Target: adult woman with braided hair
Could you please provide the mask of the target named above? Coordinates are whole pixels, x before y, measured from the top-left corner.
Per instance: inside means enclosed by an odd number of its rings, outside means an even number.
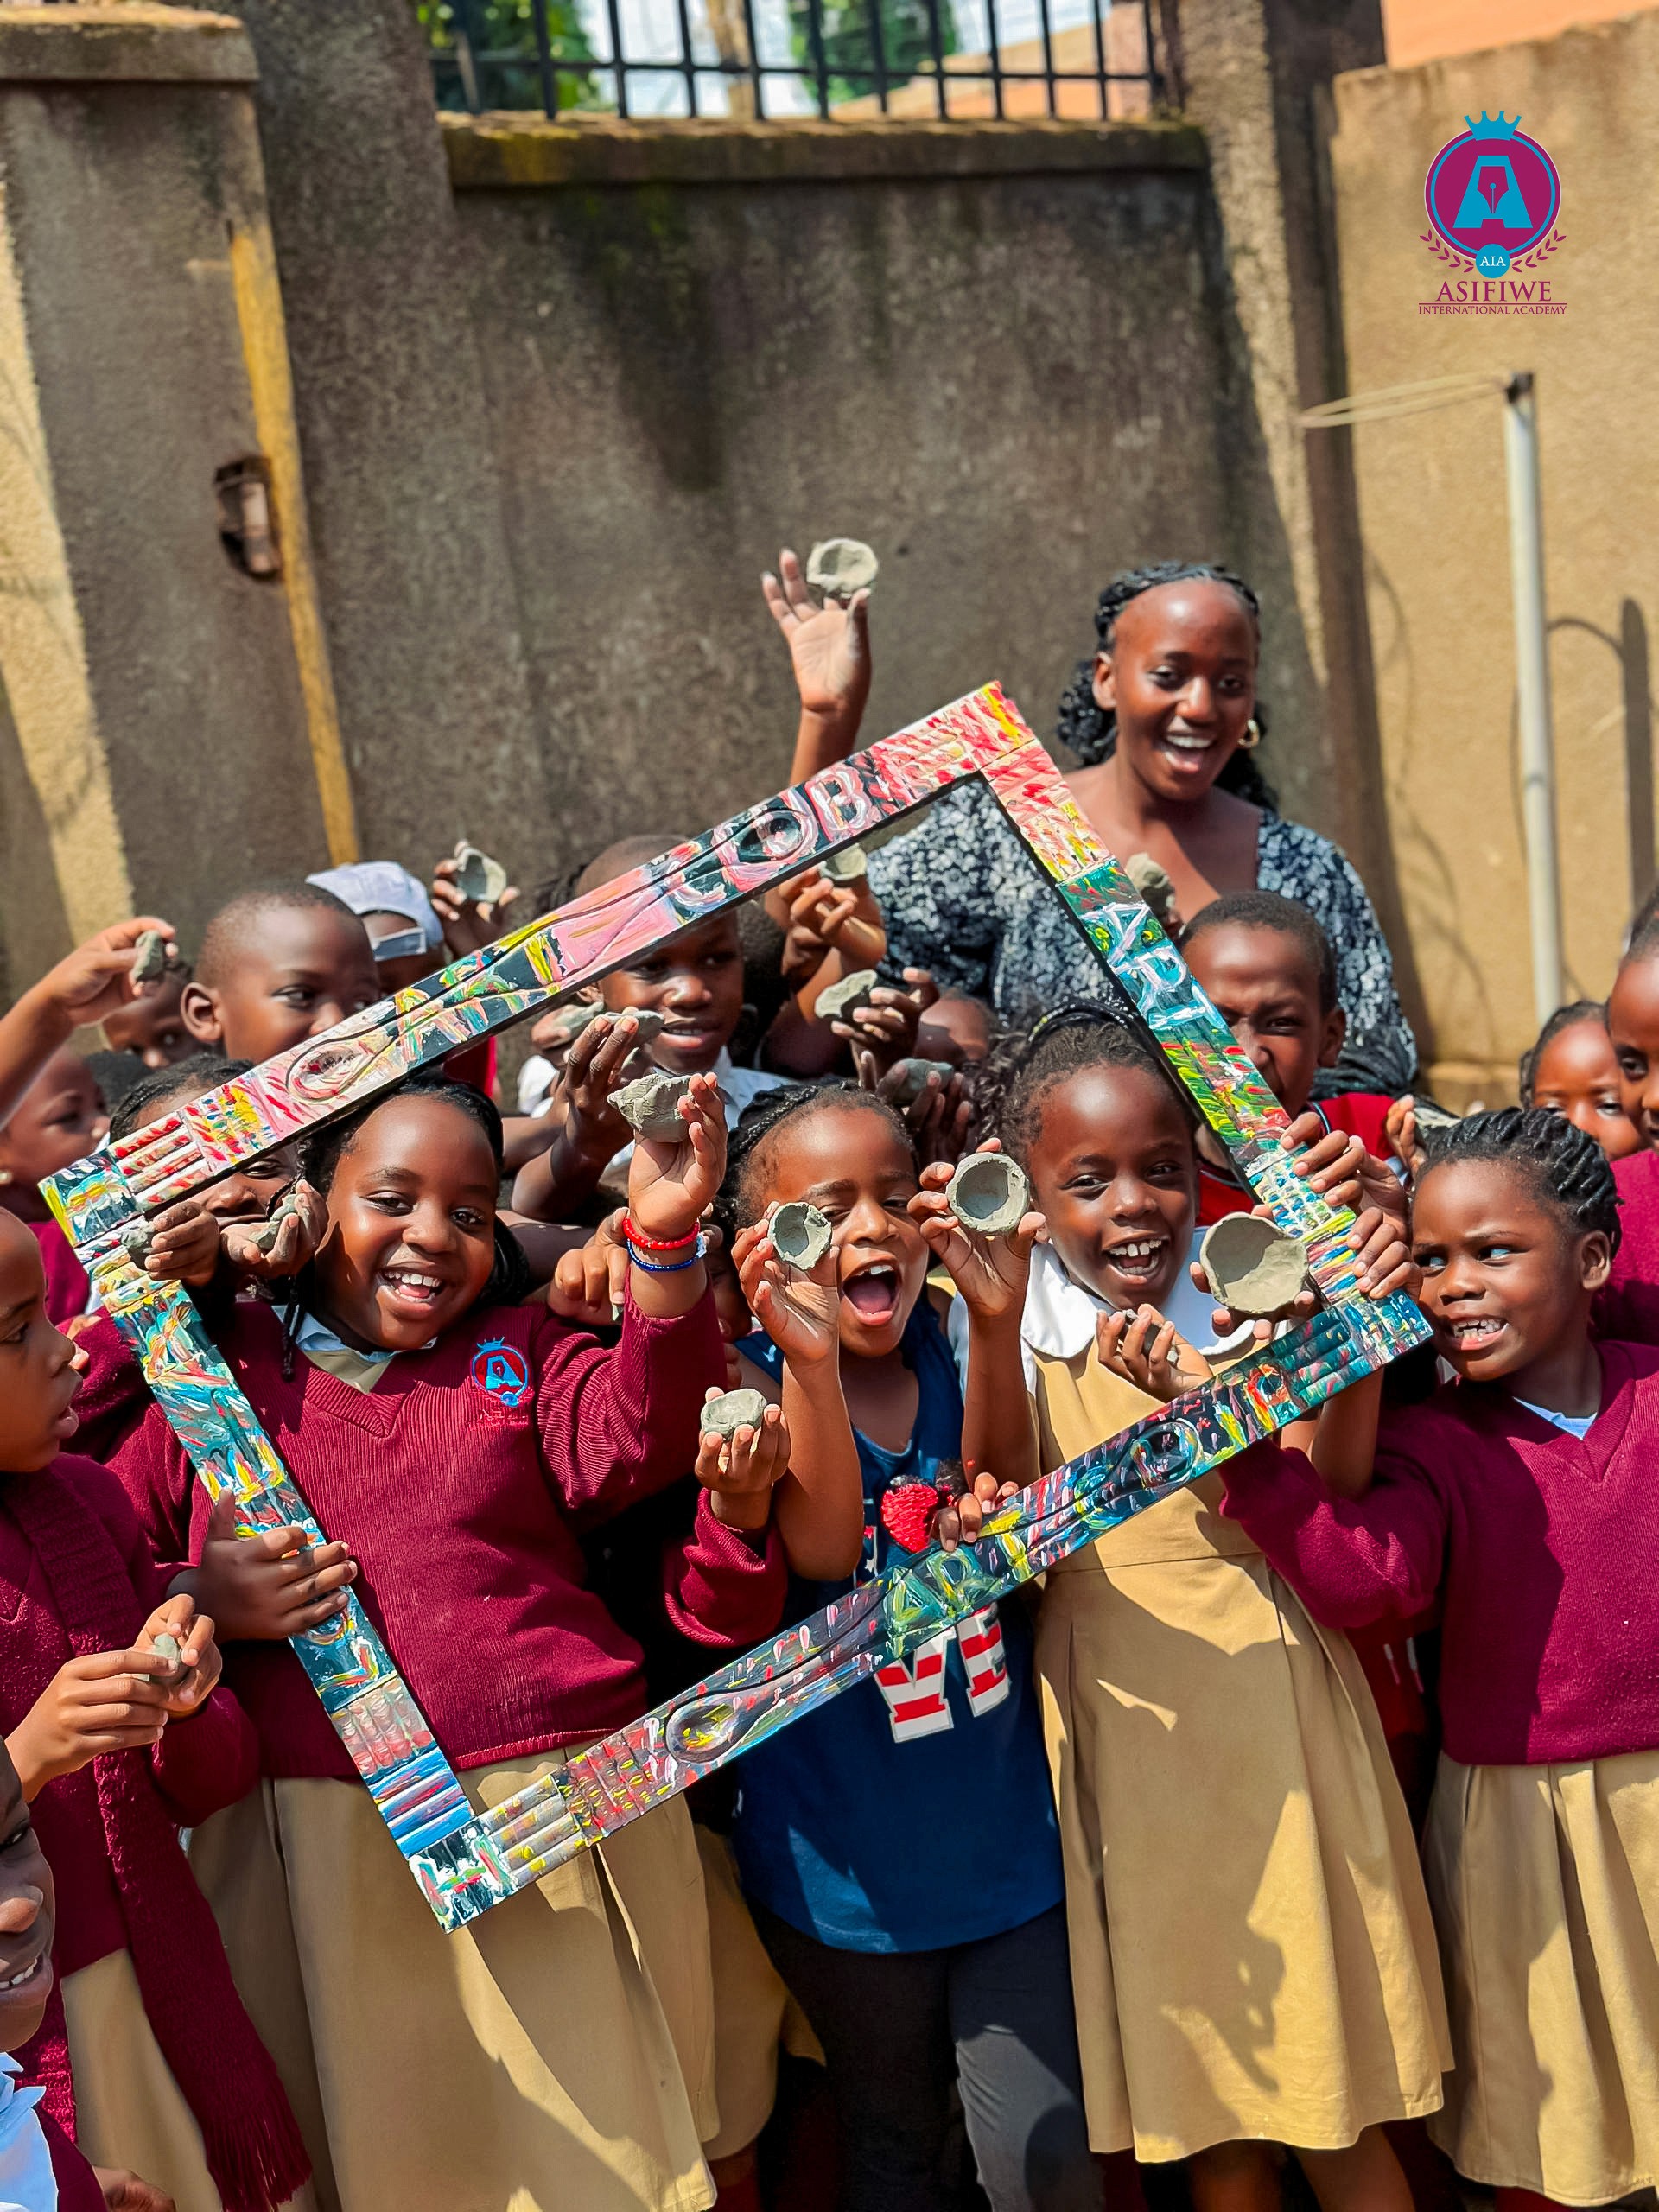
[[[1057,734],[1080,764],[1066,779],[1072,796],[1109,849],[1121,859],[1145,853],[1170,875],[1177,912],[1189,918],[1217,895],[1259,887],[1304,903],[1316,916],[1333,945],[1348,1033],[1338,1063],[1321,1074],[1317,1092],[1408,1090],[1416,1071],[1416,1044],[1395,995],[1390,955],[1359,877],[1338,849],[1311,830],[1283,819],[1254,757],[1266,720],[1255,692],[1260,641],[1258,599],[1243,580],[1211,564],[1163,561],[1118,575],[1099,596],[1096,652],[1079,666],[1061,702]],[[912,968],[992,1000],[1002,1018],[1020,1027],[1063,1001],[1108,998],[1098,963],[988,795],[977,787],[942,799],[922,824],[872,855],[868,880],[886,920],[891,979]],[[769,579],[768,602],[791,648],[804,709],[793,769],[798,780],[850,751],[868,683],[868,632],[855,609],[813,608],[785,564],[782,587]]]

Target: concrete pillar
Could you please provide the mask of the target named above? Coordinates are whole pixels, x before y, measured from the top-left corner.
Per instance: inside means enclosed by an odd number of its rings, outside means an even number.
[[[365,851],[423,869],[463,833],[499,854],[527,890],[545,872],[550,815],[542,760],[560,716],[552,671],[527,671],[498,470],[483,401],[484,378],[426,52],[409,0],[232,0],[259,59],[258,108],[317,558],[336,684]]]
[[[1376,889],[1386,889],[1369,665],[1344,433],[1304,433],[1297,412],[1344,390],[1324,168],[1325,113],[1332,76],[1385,59],[1380,0],[1160,0],[1159,44],[1171,99],[1206,133],[1219,229],[1220,310],[1232,336],[1238,385],[1224,441],[1232,453],[1230,487],[1238,556],[1264,598],[1263,693],[1276,715],[1271,766],[1288,810],[1340,839]]]
[[[127,4],[12,5],[0,10],[0,923],[14,989],[78,938],[137,907],[166,914],[188,947],[207,912],[237,885],[315,867],[353,851],[355,835],[315,591],[251,92],[256,63],[241,25],[228,18],[129,0]],[[228,520],[257,525],[234,559],[221,532]],[[222,480],[239,470],[249,491],[235,494]]]

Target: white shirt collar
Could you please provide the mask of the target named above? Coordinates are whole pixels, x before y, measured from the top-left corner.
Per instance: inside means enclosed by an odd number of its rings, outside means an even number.
[[[41,2088],[20,2088],[16,2078],[22,2069],[10,2055],[0,2054],[0,2212],[57,2212],[58,2193],[49,2152],[36,2108],[45,2093]]]

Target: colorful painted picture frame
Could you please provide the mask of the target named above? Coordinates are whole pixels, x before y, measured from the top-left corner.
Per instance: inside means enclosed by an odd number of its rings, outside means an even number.
[[[126,1255],[121,1233],[134,1223],[373,1097],[413,1071],[544,1007],[707,916],[765,890],[973,778],[982,778],[1261,1200],[1306,1243],[1324,1309],[1261,1353],[1020,1493],[972,1545],[923,1554],[737,1661],[487,1813],[477,1813],[359,1602],[293,1647],[441,1924],[460,1926],[837,1694],[1423,1339],[1427,1328],[1410,1300],[1370,1300],[1358,1294],[1348,1236],[1353,1218],[1311,1192],[1279,1141],[1287,1117],[1117,863],[1099,844],[1046,752],[997,686],[964,698],[166,1116],[52,1179],[46,1193],[210,1494],[234,1496],[243,1531],[295,1523],[325,1539],[182,1287],[149,1279]]]

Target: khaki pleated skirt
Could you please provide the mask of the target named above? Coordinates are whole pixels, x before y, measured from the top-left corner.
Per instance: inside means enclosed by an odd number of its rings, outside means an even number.
[[[130,1954],[124,1948],[65,1978],[60,1988],[74,2087],[77,2139],[81,2151],[93,2166],[129,2170],[173,2197],[177,2212],[222,2212],[221,2196],[207,2168],[200,2130],[150,2028]],[[316,2200],[309,2184],[287,2202],[285,2212],[315,2212]]]
[[[703,2140],[704,2153],[711,2161],[728,2158],[755,2142],[770,2117],[776,2098],[779,2049],[823,2063],[822,2047],[765,1949],[740,1886],[731,1848],[723,1836],[698,1824],[694,1830],[702,1866],[707,1899],[714,1998],[714,2032],[719,2132]]]
[[[1567,1765],[1467,1767],[1441,1758],[1424,1848],[1440,1937],[1457,2058],[1445,2109],[1431,2130],[1462,2175],[1489,2185],[1527,2188],[1572,2206],[1605,2204],[1659,2181],[1659,1750]]]
[[[1268,2139],[1311,2150],[1344,2148],[1370,2124],[1436,2111],[1450,2049],[1435,1939],[1410,1823],[1360,1664],[1344,1637],[1320,1632],[1238,1526],[1220,1517],[1220,1478],[1213,1476],[1140,1515],[1049,1572],[1039,1609],[1037,1658],[1062,1840],[1073,1980],[1090,2144],[1103,2153],[1132,2148],[1143,2162],[1177,2159],[1226,2140]],[[1082,1362],[1039,1363],[1044,1463],[1067,1459],[1147,1409],[1151,1402]]]
[[[192,1866],[216,1913],[243,1999],[282,2073],[313,2158],[319,2212],[703,2212],[715,2196],[698,2139],[719,2126],[713,2094],[712,1995],[701,1867],[683,1802],[668,1804],[453,1936],[440,1930],[363,1788],[326,1780],[276,1780],[204,1825],[192,1839]],[[475,1806],[495,1804],[556,1764],[556,1756],[462,1775]]]

